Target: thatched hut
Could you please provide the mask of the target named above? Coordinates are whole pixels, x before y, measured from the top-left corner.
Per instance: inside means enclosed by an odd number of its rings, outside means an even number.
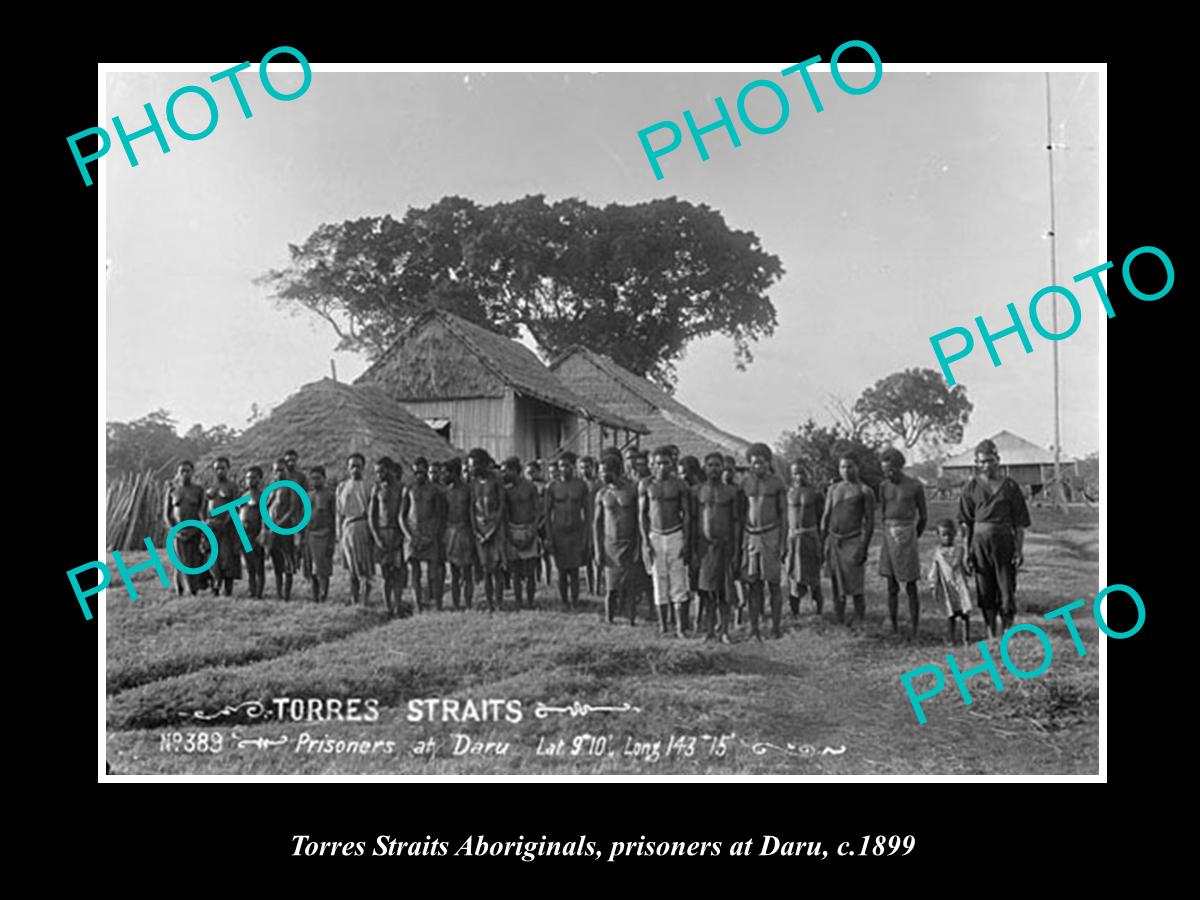
[[[582,347],[573,347],[551,362],[550,368],[569,388],[591,401],[645,424],[650,433],[642,438],[650,446],[672,444],[678,446],[682,456],[692,455],[702,460],[705,454],[715,450],[742,460],[750,442],[723,430],[684,405],[655,384],[625,369],[609,358]]]
[[[272,411],[268,417],[249,428],[231,443],[209,453],[198,463],[201,478],[217,456],[227,456],[238,472],[253,464],[262,466],[269,482],[271,463],[288,449],[294,449],[299,453],[301,470],[316,464],[324,465],[332,481],[344,474],[346,456],[355,451],[362,453],[369,462],[386,455],[398,462],[409,463],[418,456],[442,460],[454,454],[454,448],[443,438],[376,387],[341,383],[327,378],[303,386]]]
[[[464,447],[483,447],[497,460],[513,454],[523,459],[551,457],[564,450],[595,454],[607,446],[624,447],[646,432],[645,426],[584,398],[563,384],[527,347],[443,310],[427,310],[355,383],[377,386],[452,443]]]

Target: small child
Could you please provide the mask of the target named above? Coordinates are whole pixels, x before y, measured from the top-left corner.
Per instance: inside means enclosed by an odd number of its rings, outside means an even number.
[[[928,579],[936,601],[939,597],[944,600],[948,619],[948,639],[951,644],[957,643],[956,619],[961,619],[963,627],[963,644],[970,644],[969,615],[972,607],[971,594],[964,567],[964,547],[956,542],[957,528],[951,519],[942,519],[937,527],[940,544],[935,550],[928,574]]]

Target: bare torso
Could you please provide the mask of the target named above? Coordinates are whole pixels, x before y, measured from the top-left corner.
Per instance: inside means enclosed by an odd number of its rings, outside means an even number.
[[[171,508],[172,522],[176,523],[190,519],[195,520],[200,519],[205,501],[205,491],[197,484],[191,483],[187,485],[175,484],[171,490]]]
[[[770,474],[763,478],[756,477],[752,472],[743,481],[741,486],[746,498],[746,527],[757,531],[767,529],[780,523],[781,497],[786,503],[786,489],[778,476]]]
[[[568,481],[554,481],[547,488],[547,505],[549,516],[549,524],[555,531],[566,531],[584,527],[588,487],[582,479],[573,478]]]
[[[602,487],[597,499],[603,509],[604,532],[605,542],[616,543],[636,539],[638,532],[637,485],[624,479],[614,484]]]
[[[902,475],[899,483],[894,483],[889,479],[884,479],[880,486],[880,500],[882,508],[883,521],[906,522],[916,521],[918,517],[918,495],[923,495],[923,486],[916,479]]]
[[[683,508],[689,497],[689,490],[685,482],[673,477],[663,480],[651,480],[645,484],[644,493],[647,500],[650,530],[664,534],[676,530],[683,524]]]
[[[827,505],[830,511],[828,526],[830,532],[840,535],[849,535],[863,530],[866,516],[874,510],[869,488],[861,482],[848,482],[842,481],[831,486]]]
[[[523,479],[505,488],[505,498],[507,517],[510,524],[527,525],[537,522],[539,493],[534,483]]]
[[[445,491],[447,506],[446,521],[448,525],[462,526],[471,524],[471,508],[472,504],[470,491],[467,485],[460,483],[447,485]]]
[[[728,541],[733,539],[735,518],[737,510],[738,494],[736,488],[721,483],[704,482],[695,489],[699,515],[700,533],[705,540],[711,542]]]
[[[823,509],[823,498],[818,490],[810,485],[794,485],[788,489],[788,512],[789,528],[793,531],[811,528],[818,525]]]

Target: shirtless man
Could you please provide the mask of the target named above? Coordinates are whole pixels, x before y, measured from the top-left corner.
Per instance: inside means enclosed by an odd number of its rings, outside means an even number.
[[[580,587],[578,570],[592,553],[591,542],[592,513],[590,492],[586,484],[576,476],[574,452],[565,451],[558,460],[559,479],[550,483],[546,489],[544,514],[547,524],[547,540],[550,546],[558,573],[559,594],[565,610],[578,603]]]
[[[283,455],[287,470],[286,478],[298,484],[306,494],[310,483],[298,466],[298,452],[294,449],[288,449]],[[299,532],[293,542],[293,572],[301,572],[304,562],[302,547],[302,532]],[[302,507],[299,512],[302,516]]]
[[[336,519],[337,501],[334,491],[326,483],[326,472],[323,466],[312,466],[309,473],[310,483],[309,495],[311,507],[311,519],[305,529],[299,533],[302,537],[302,546],[305,562],[305,570],[310,579],[314,602],[327,602],[332,572],[337,523]]]
[[[757,641],[762,641],[759,626],[764,604],[764,584],[770,596],[773,638],[781,638],[782,598],[781,592],[782,564],[788,544],[787,490],[781,479],[771,471],[772,455],[766,444],[756,443],[747,448],[747,457],[750,470],[743,480],[741,487],[746,499],[745,533],[741,572],[747,591],[752,635]]]
[[[444,588],[444,569],[442,559],[442,544],[446,518],[446,497],[441,487],[430,480],[429,462],[423,457],[417,457],[412,466],[413,482],[403,488],[399,519],[400,525],[409,545],[409,555],[414,595],[414,611],[419,612],[428,608],[432,598],[440,610]],[[424,571],[425,585],[421,582]]]
[[[544,478],[542,488],[543,514],[544,527],[548,528],[544,514],[547,491],[550,485],[560,479],[558,460],[553,458],[546,461],[544,467]],[[548,534],[545,534],[543,542],[543,547],[546,581],[549,586],[554,582],[553,554]]]
[[[541,512],[544,508],[545,484],[543,480],[541,464],[536,460],[530,460],[525,466],[525,479],[536,489],[539,514],[538,536],[540,551],[539,563],[533,569],[537,581],[549,584],[550,578],[550,555],[545,539],[545,523],[541,516]]]
[[[262,536],[264,525],[260,510],[263,471],[258,465],[252,465],[246,469],[243,483],[251,502],[240,506],[238,512],[247,539],[252,547],[249,551],[243,548],[250,598],[262,599],[265,591],[265,573],[266,551],[262,541]]]
[[[404,536],[400,526],[401,488],[396,479],[396,464],[385,455],[375,462],[375,479],[369,500],[368,523],[383,578],[383,590],[386,608],[390,616],[399,617],[404,568]]]
[[[861,624],[865,621],[864,567],[874,526],[874,510],[875,502],[873,492],[859,480],[857,460],[853,455],[843,455],[839,460],[839,473],[842,480],[830,486],[821,523],[821,530],[826,536],[828,565],[830,570],[836,616],[839,623],[845,623],[846,596],[852,596],[856,618]]]
[[[580,474],[581,479],[588,489],[591,502],[591,508],[594,509],[596,493],[605,485],[603,479],[597,469],[596,459],[588,454],[579,460]],[[599,583],[599,575],[593,555],[589,554],[584,563],[588,594],[594,596],[598,595]]]
[[[788,512],[789,536],[786,566],[789,588],[789,600],[793,618],[799,615],[800,601],[810,590],[819,616],[822,612],[823,602],[820,579],[823,541],[820,525],[825,499],[819,490],[809,484],[807,471],[803,463],[797,459],[790,465],[791,483],[788,490]]]
[[[607,623],[612,624],[621,604],[628,599],[630,625],[636,624],[636,603],[641,584],[637,576],[639,568],[645,578],[640,556],[638,493],[636,483],[623,476],[620,456],[613,452],[604,456],[602,460],[603,485],[596,494],[593,519],[594,533],[595,562],[598,572],[602,570],[606,575],[605,616]]]
[[[201,514],[205,506],[205,490],[193,482],[194,464],[186,460],[179,463],[174,484],[168,489],[164,498],[163,519],[168,531],[179,522],[188,520],[201,521]],[[174,540],[176,556],[188,568],[198,568],[206,562],[200,545],[201,535],[198,528],[186,528],[177,533]],[[177,569],[176,582],[177,595],[183,596],[185,583],[191,596],[195,596],[202,583],[202,575],[186,575]]]
[[[289,449],[282,455],[286,466],[286,479],[299,484],[306,492],[309,486],[308,479],[298,467],[298,455],[297,451],[293,449]]]
[[[705,640],[716,640],[715,626],[719,611],[721,643],[729,643],[729,600],[728,589],[732,573],[739,568],[739,552],[743,541],[740,503],[737,489],[723,482],[724,457],[719,452],[712,452],[705,457],[706,481],[695,487],[697,521],[694,530],[694,557],[698,559],[698,588],[700,599],[698,625],[705,627]]]
[[[275,578],[277,599],[290,600],[295,569],[294,535],[281,535],[268,528],[264,536],[264,548],[271,560]],[[302,505],[293,491],[285,488],[272,491],[269,497],[267,509],[272,521],[281,528],[291,528],[301,520],[303,513]],[[282,457],[276,460],[272,468],[273,483],[282,480],[289,480],[285,462]]]
[[[652,466],[653,479],[639,483],[639,501],[644,563],[653,580],[654,601],[657,610],[661,634],[669,635],[669,610],[673,604],[676,609],[676,633],[680,638],[685,636],[682,606],[688,598],[688,564],[690,560],[691,526],[691,499],[686,483],[675,475],[673,458],[669,447],[663,446],[654,450]]]
[[[219,457],[213,464],[215,482],[207,491],[208,505],[208,523],[218,540],[218,554],[216,562],[211,571],[214,596],[219,596],[223,585],[225,596],[232,596],[233,581],[241,579],[241,567],[242,547],[236,527],[227,514],[214,517],[212,511],[239,498],[242,494],[235,482],[228,478],[230,463],[227,457]]]
[[[493,474],[491,457],[483,448],[473,448],[468,455],[468,470],[472,507],[472,526],[477,548],[478,560],[483,579],[488,611],[492,612],[496,604],[502,607],[504,588],[502,568],[504,560],[504,491],[501,481]]]
[[[696,505],[696,489],[705,482],[706,476],[699,460],[695,456],[687,455],[679,458],[677,471],[689,488],[689,500],[692,505],[690,518],[693,523],[697,522],[698,511]],[[697,611],[697,627],[699,627],[699,575],[700,557],[694,552],[690,552],[688,575],[689,598],[683,607],[685,631],[690,629],[691,612],[694,606]]]
[[[979,603],[990,638],[1007,630],[1012,624],[1016,611],[1016,576],[1023,563],[1024,532],[1031,524],[1028,508],[1020,487],[1013,479],[1001,474],[999,453],[993,441],[984,439],[975,448],[975,463],[978,473],[965,483],[960,495],[959,518],[965,543],[969,550],[966,566],[968,576],[974,575]],[[996,631],[996,616],[999,611],[1004,631]]]
[[[455,609],[460,609],[460,595],[464,599],[466,609],[471,609],[474,589],[474,570],[476,562],[476,547],[472,527],[472,501],[470,487],[461,481],[461,462],[455,457],[444,464],[446,515],[443,546],[445,561],[450,566],[452,603]],[[436,598],[440,609],[441,595]]]
[[[631,624],[635,624],[635,610],[644,596],[649,604],[653,608],[652,579],[641,558],[641,548],[644,540],[639,533],[638,554],[638,563],[627,576],[627,589],[630,596],[631,612]],[[639,491],[642,481],[650,479],[646,453],[636,447],[629,447],[623,452],[624,468],[623,477],[630,482],[635,491]],[[638,524],[640,530],[640,510]]]
[[[730,583],[727,589],[727,595],[734,612],[734,625],[739,628],[743,623],[743,617],[746,605],[745,596],[745,587],[739,578],[740,570],[733,570],[731,574]],[[737,470],[736,459],[731,455],[725,455],[722,481],[726,484],[732,486],[737,490],[739,507],[741,518],[744,524],[746,508],[746,499],[741,487],[741,478]]]
[[[528,608],[534,609],[536,571],[541,561],[541,548],[538,536],[542,509],[539,492],[533,483],[523,478],[520,459],[514,456],[504,462],[505,484],[504,496],[508,543],[506,555],[512,580],[516,609],[521,609],[523,587]]]
[[[654,476],[651,470],[649,453],[645,450],[638,450],[636,456],[634,466],[634,472],[639,484],[646,483],[653,480]]]
[[[910,638],[916,639],[920,614],[918,581],[921,575],[918,542],[926,527],[927,517],[925,494],[921,482],[902,473],[906,460],[900,451],[890,447],[880,457],[884,478],[879,487],[879,498],[882,538],[878,571],[887,579],[888,605],[893,634],[898,631],[898,611],[899,583],[904,582],[910,613]]]

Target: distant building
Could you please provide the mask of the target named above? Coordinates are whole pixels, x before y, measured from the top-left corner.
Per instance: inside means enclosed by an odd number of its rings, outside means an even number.
[[[990,438],[996,445],[1000,458],[1000,467],[1002,472],[1017,482],[1030,494],[1037,495],[1043,486],[1052,482],[1054,474],[1054,453],[1050,451],[1004,429]],[[942,462],[942,473],[944,477],[956,482],[964,482],[975,473],[974,446]],[[1063,473],[1078,473],[1077,461],[1065,457],[1060,460],[1060,467]]]
[[[550,368],[569,387],[590,401],[645,424],[650,433],[642,438],[643,447],[676,444],[684,456],[691,455],[703,460],[704,455],[715,450],[744,462],[744,455],[751,442],[723,430],[693,411],[651,382],[624,369],[609,358],[582,347],[573,347],[552,362]]]
[[[410,327],[356,382],[381,389],[453,444],[462,448],[482,447],[497,460],[514,454],[523,459],[550,458],[567,448],[581,454],[598,452],[604,446],[622,447],[637,440],[646,427],[578,394],[557,378],[528,347],[443,310],[431,310],[418,317]]]

